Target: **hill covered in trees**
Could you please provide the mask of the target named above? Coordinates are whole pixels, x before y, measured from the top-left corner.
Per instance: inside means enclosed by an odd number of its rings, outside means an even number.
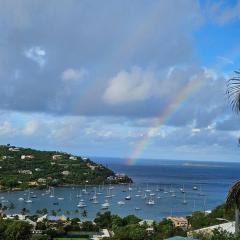
[[[63,152],[51,151],[41,151],[28,148],[20,148],[8,145],[0,145],[0,190],[19,190],[33,187],[38,188],[45,188],[49,186],[61,186],[82,185],[103,184],[113,183],[111,184],[120,183],[127,183],[132,181],[129,177],[123,174],[115,174],[112,170],[94,162],[89,159]]]

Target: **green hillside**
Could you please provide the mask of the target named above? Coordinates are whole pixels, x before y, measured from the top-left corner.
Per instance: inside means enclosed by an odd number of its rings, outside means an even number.
[[[51,151],[41,151],[28,148],[19,148],[8,145],[0,145],[0,188],[3,190],[17,190],[31,187],[38,188],[45,188],[49,186],[61,186],[101,184],[116,183],[127,183],[132,181],[128,176],[115,174],[113,171],[99,164],[97,164],[87,158],[83,158],[79,156],[74,156],[70,154],[61,152]]]

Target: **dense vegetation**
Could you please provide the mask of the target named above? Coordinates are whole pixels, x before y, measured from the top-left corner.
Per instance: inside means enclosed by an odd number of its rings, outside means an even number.
[[[115,173],[102,165],[97,164],[86,158],[72,156],[71,154],[53,151],[42,151],[25,148],[17,148],[7,145],[2,145],[0,148],[0,187],[3,189],[14,189],[18,188],[23,189],[30,187],[34,187],[43,188],[47,186],[75,185],[111,183],[131,182],[131,179],[126,176],[121,178],[116,178]]]

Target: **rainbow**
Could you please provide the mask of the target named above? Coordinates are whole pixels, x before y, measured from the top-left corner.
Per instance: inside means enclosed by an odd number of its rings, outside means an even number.
[[[184,104],[201,86],[204,82],[202,78],[196,78],[198,79],[193,79],[186,84],[178,94],[174,97],[170,103],[156,120],[153,125],[147,131],[136,145],[133,151],[128,159],[127,158],[126,164],[129,165],[133,165],[138,161],[139,157],[146,148],[151,139],[159,130],[162,126],[163,125],[167,123]]]

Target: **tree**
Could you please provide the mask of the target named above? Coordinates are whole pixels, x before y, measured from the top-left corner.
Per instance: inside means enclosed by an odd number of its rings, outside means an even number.
[[[240,71],[235,71],[235,76],[228,81],[227,86],[227,94],[233,111],[235,111],[238,115],[240,112]],[[239,212],[240,202],[240,181],[237,181],[230,189],[227,197],[226,204],[228,210],[232,206],[236,207],[235,208],[235,234],[238,235],[240,230],[239,227],[240,216]]]
[[[235,113],[240,113],[240,69],[239,71],[235,71],[235,76],[228,81],[227,84],[227,94],[233,111],[237,112]]]
[[[14,221],[10,224],[9,224],[4,234],[5,238],[3,239],[8,240],[30,240],[31,238],[31,234],[32,226],[26,222],[20,221]]]

